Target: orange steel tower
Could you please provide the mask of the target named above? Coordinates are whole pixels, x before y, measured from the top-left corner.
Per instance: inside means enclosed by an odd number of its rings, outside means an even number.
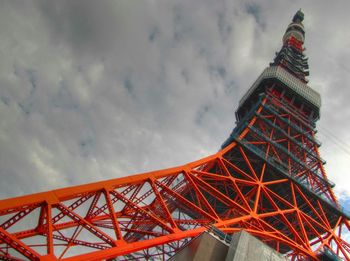
[[[241,100],[236,113],[237,125],[227,140],[216,154],[178,167],[121,178],[34,194],[0,201],[0,260],[51,260],[62,259],[67,260],[136,259],[167,259],[192,238],[211,227],[215,227],[228,234],[236,232],[242,229],[261,239],[267,244],[294,260],[318,259],[321,253],[350,260],[350,244],[345,238],[349,238],[350,228],[349,217],[341,208],[332,190],[333,184],[329,181],[323,168],[324,162],[318,151],[320,143],[315,137],[315,124],[318,119],[321,102],[320,95],[307,85],[308,65],[303,52],[304,34],[303,13],[298,11],[284,34],[282,47],[269,67],[265,69]]]

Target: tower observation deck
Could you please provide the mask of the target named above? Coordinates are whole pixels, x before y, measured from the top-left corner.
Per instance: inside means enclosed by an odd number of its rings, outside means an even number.
[[[169,259],[190,240],[206,230],[218,230],[228,235],[243,230],[257,237],[276,250],[292,260],[316,260],[327,254],[329,258],[350,260],[350,244],[346,239],[350,232],[349,216],[343,211],[331,189],[335,186],[328,178],[323,167],[325,163],[318,150],[321,144],[316,138],[316,123],[320,116],[321,96],[308,85],[308,63],[304,53],[305,32],[303,24],[304,14],[299,10],[293,18],[282,39],[282,47],[268,68],[264,70],[240,101],[236,113],[237,125],[217,153],[202,159],[177,167],[121,178],[34,194],[0,201],[0,260],[120,260]]]

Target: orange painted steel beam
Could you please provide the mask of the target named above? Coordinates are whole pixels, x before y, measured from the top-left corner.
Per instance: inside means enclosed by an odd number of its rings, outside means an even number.
[[[277,176],[273,179],[265,180],[271,166],[262,161],[261,170],[257,172],[251,162],[256,160],[246,148],[234,142],[228,147],[209,157],[179,167],[132,176],[47,192],[0,201],[0,211],[2,215],[11,214],[10,218],[1,225],[3,238],[2,245],[6,245],[0,254],[20,242],[19,255],[31,258],[56,258],[80,260],[110,258],[157,246],[192,237],[206,229],[203,224],[219,226],[225,232],[232,232],[242,228],[268,242],[274,241],[279,243],[279,250],[283,244],[284,249],[303,256],[315,257],[313,250],[305,240],[309,238],[321,238],[324,233],[342,224],[329,219],[332,209],[324,206],[325,202],[317,198],[310,202],[308,193],[302,186],[285,176]],[[42,209],[41,214],[46,221],[35,227],[11,233],[3,230],[17,226],[15,220],[28,217],[37,209]],[[30,247],[19,241],[28,238],[34,238],[39,236],[45,238],[47,248],[44,254],[39,254],[34,247]],[[322,239],[322,245],[330,245],[328,241],[336,239],[341,253],[348,259],[349,253],[340,236],[333,235],[327,239]],[[65,234],[68,230],[74,228],[90,232],[91,239],[85,241]],[[275,186],[291,187],[292,200],[288,201],[275,190]],[[93,252],[89,253],[82,252],[74,256],[65,255],[72,248],[78,248],[82,246],[93,248]],[[210,203],[215,201],[233,212],[227,217]],[[264,193],[256,193],[253,203],[247,189],[261,189]],[[286,216],[293,213],[300,217],[294,221],[300,224],[294,226]],[[230,159],[230,153],[237,153],[243,160],[238,163]],[[135,235],[135,239],[142,237],[141,241],[132,241],[134,237],[130,237],[130,241],[123,239],[126,234]],[[57,252],[57,245],[66,247],[64,254]],[[301,205],[313,213],[308,215],[298,208]],[[242,201],[243,206],[231,199],[233,195]],[[85,216],[77,214],[81,207],[85,208]],[[279,220],[280,224],[276,225],[270,222],[270,218]],[[221,192],[223,184],[231,188]],[[245,132],[245,139],[250,133],[248,126]],[[196,200],[191,199],[190,193],[196,194]],[[270,145],[265,148],[268,156]],[[98,202],[104,197],[103,205]],[[259,121],[255,119],[251,126]],[[305,231],[304,222],[309,231]],[[193,227],[182,227],[187,224]],[[290,236],[285,236],[287,230]],[[158,209],[151,209],[154,205]],[[147,189],[142,189],[147,185]]]

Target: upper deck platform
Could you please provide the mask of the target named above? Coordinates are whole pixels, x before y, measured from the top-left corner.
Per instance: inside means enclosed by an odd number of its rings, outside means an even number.
[[[249,106],[252,102],[256,101],[258,96],[265,91],[267,81],[270,82],[275,79],[276,83],[280,83],[286,93],[295,96],[304,103],[310,106],[313,111],[314,111],[315,119],[318,119],[320,114],[321,101],[321,97],[319,93],[300,80],[296,77],[280,66],[271,66],[266,68],[248,90],[245,95],[241,98],[237,112],[241,115],[245,107]]]

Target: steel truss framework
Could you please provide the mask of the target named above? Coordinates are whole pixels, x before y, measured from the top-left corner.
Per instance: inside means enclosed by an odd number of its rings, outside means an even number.
[[[318,153],[319,144],[315,137],[315,130],[312,123],[303,112],[302,108],[296,107],[291,100],[286,99],[272,84],[266,87],[265,95],[260,98],[234,131],[236,135],[230,144],[215,154],[197,161],[179,167],[111,180],[57,190],[0,201],[0,258],[6,260],[51,260],[55,259],[72,260],[96,260],[116,258],[120,260],[157,258],[168,259],[185,243],[211,226],[217,227],[226,233],[232,233],[243,229],[261,239],[272,247],[294,260],[309,258],[316,259],[319,251],[326,249],[350,261],[350,245],[344,237],[350,230],[350,223],[340,210],[323,168],[323,162]]]
[[[0,201],[0,259],[7,260],[96,260],[116,258],[120,260],[168,259],[192,238],[213,226],[229,234],[243,229],[259,238],[280,252],[294,260],[317,259],[320,252],[330,252],[350,261],[350,224],[348,218],[342,211],[332,191],[333,184],[329,181],[323,168],[324,162],[317,151],[320,144],[315,137],[315,122],[318,117],[319,108],[311,108],[307,96],[300,97],[307,87],[308,64],[303,54],[304,29],[302,23],[304,14],[298,11],[283,38],[284,45],[272,65],[284,70],[282,79],[263,79],[246,96],[237,113],[239,123],[222,149],[214,155],[179,167],[122,178],[62,189]],[[299,93],[283,83],[283,79],[288,83],[302,82]]]

